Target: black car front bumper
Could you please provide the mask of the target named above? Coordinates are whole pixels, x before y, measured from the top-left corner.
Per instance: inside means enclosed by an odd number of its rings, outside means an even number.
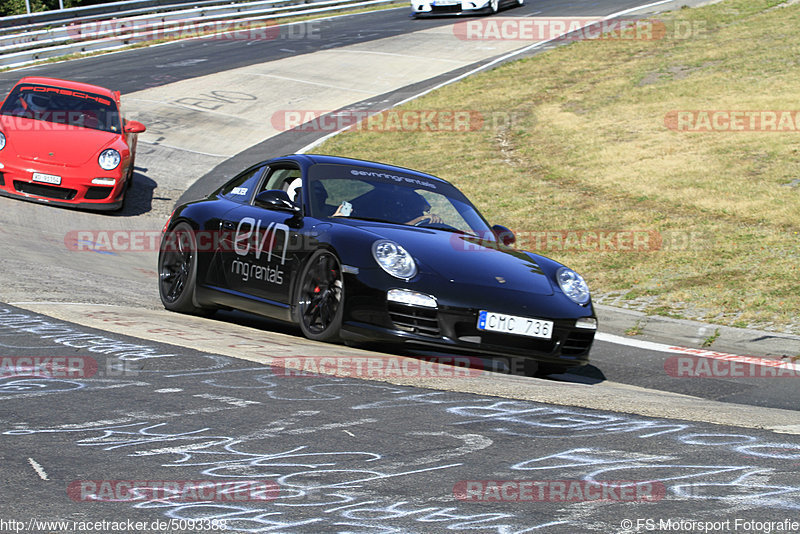
[[[387,301],[385,292],[376,290],[369,291],[362,287],[349,302],[342,329],[343,339],[359,342],[376,341],[400,343],[491,356],[515,356],[563,367],[576,367],[587,363],[596,330],[576,327],[577,317],[566,319],[541,318],[554,321],[552,338],[546,339],[478,330],[478,308],[443,306],[436,308],[426,308]]]

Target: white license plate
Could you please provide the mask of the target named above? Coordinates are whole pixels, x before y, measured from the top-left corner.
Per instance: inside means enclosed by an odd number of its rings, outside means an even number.
[[[41,173],[33,173],[32,179],[36,182],[46,183],[50,184],[59,185],[61,184],[61,176],[52,175]]]
[[[457,5],[461,4],[461,0],[434,0],[436,1],[432,4],[435,6],[442,6]]]
[[[480,330],[498,332],[540,338],[548,339],[552,338],[553,322],[539,319],[509,315],[486,311],[480,311],[479,314],[477,328]]]

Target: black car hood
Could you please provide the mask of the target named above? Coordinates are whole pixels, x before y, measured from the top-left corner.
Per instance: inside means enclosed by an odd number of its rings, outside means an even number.
[[[421,272],[431,270],[444,278],[457,284],[465,284],[522,291],[539,295],[553,295],[553,288],[549,280],[540,267],[528,253],[502,246],[495,242],[461,234],[414,227],[405,228],[379,224],[361,223],[357,227],[377,235],[397,242],[409,251],[419,263]]]

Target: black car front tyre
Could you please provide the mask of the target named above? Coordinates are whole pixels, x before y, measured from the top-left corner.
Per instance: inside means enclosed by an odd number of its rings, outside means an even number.
[[[310,339],[318,341],[331,342],[339,340],[344,308],[344,280],[340,261],[335,254],[327,250],[317,250],[311,257],[303,268],[298,287],[296,303],[297,319],[304,336]]]
[[[205,311],[196,305],[194,297],[197,271],[197,249],[194,231],[188,223],[181,222],[165,234],[160,247],[158,260],[159,276],[159,292],[162,303],[166,309],[177,312],[197,314]]]

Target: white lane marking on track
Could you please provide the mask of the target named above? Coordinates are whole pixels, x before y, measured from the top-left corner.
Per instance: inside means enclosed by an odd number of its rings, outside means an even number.
[[[513,57],[534,49],[544,46],[559,39],[560,35],[548,40],[538,42],[503,55],[489,62],[458,76],[454,77],[428,89],[403,100],[394,105],[384,109],[388,109],[399,106],[416,99],[436,90],[494,66]],[[636,11],[672,2],[674,0],[659,0],[659,1],[617,12],[604,17],[602,20],[608,20]],[[305,153],[345,130],[349,127],[331,133],[321,138],[298,150],[297,153]],[[590,25],[587,24],[580,29]]]
[[[149,143],[140,139],[137,143],[144,144],[177,150],[211,157],[227,159],[233,156],[231,155],[223,155],[210,153],[183,148],[161,143]]]
[[[348,87],[335,86],[327,83],[318,82],[288,77],[265,73],[251,72],[244,72],[241,74],[256,76],[266,77],[305,84],[330,88],[373,95],[374,91],[365,90]]]
[[[170,68],[188,66],[192,66],[196,64],[208,61],[208,59],[202,58],[198,58],[194,59],[188,59],[174,62],[170,63],[162,64],[155,65],[156,68]]]
[[[184,104],[176,102],[151,99],[147,99],[131,97],[126,100],[131,101],[136,101],[152,103],[175,107],[191,111],[219,115],[228,118],[234,118],[256,124],[261,124],[261,121],[256,120],[229,113],[216,111],[194,106],[189,104]]]
[[[158,47],[168,46],[174,44],[185,46],[186,41],[192,41],[206,38],[204,37],[191,38],[171,40],[164,42],[152,44],[143,47],[133,48],[126,44],[102,50],[100,56],[105,56]],[[319,22],[346,17],[352,17],[360,15],[370,15],[376,13],[373,11],[359,13],[348,13],[313,19],[314,22]],[[50,62],[48,65],[63,63],[70,61],[78,61],[88,59],[95,59],[98,55],[87,55],[74,58]],[[44,64],[38,62],[28,65],[28,64],[17,67],[10,66],[16,70],[23,70],[39,68]],[[404,7],[392,8],[380,11],[401,10],[406,10],[405,6]],[[228,33],[234,33],[241,30],[234,30]],[[300,21],[292,24],[299,24],[305,21]],[[390,34],[391,32],[386,29],[385,33]],[[255,41],[251,41],[247,43],[250,44]]]
[[[109,304],[105,304],[85,302],[74,302],[52,301],[17,301],[7,303],[12,306],[31,305],[67,305],[90,306],[116,307],[119,305]]]
[[[459,64],[463,64],[464,61],[440,58],[413,55],[396,53],[365,50],[354,50],[343,49],[336,52],[359,54],[360,55],[381,55],[398,57],[419,59],[431,61],[435,61]]]
[[[41,465],[32,458],[30,456],[27,460],[37,474],[42,480],[48,480],[48,476]]]

